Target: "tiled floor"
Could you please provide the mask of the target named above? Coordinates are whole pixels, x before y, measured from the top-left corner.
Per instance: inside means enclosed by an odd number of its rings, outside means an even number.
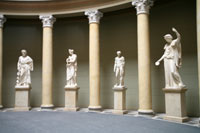
[[[131,110],[126,114],[124,114],[124,117],[128,116],[139,117],[144,117],[150,119],[165,121],[167,121],[163,119],[163,116],[166,114],[162,113],[157,113],[154,115],[141,115],[137,113],[139,112],[135,111],[131,111]],[[200,127],[200,118],[196,117],[190,117],[188,122],[182,123],[180,124],[186,125],[198,127]],[[52,110],[41,110],[41,108],[33,108],[29,111],[50,111],[55,112],[53,111],[57,112],[55,111],[59,112],[63,112],[63,108],[55,108]],[[115,115],[113,114],[112,113],[112,109],[105,109],[100,112],[94,111],[94,113],[95,113],[106,114],[104,115],[108,114]],[[1,112],[13,112],[13,108],[5,108],[1,110],[0,111]],[[88,109],[89,108],[82,108],[78,111],[83,112],[87,112],[85,113],[89,112]]]

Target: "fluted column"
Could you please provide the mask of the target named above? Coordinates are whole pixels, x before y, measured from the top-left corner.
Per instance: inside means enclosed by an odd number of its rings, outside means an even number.
[[[86,15],[88,16],[89,22],[89,70],[90,90],[90,95],[89,110],[101,110],[100,99],[100,51],[99,34],[99,23],[100,19],[103,15],[102,13],[96,10],[92,10],[90,11],[86,11],[85,14]]]
[[[44,109],[49,109],[53,108],[52,96],[53,78],[53,37],[52,39],[53,35],[52,31],[53,29],[53,23],[57,20],[51,15],[42,15],[39,17],[42,21],[43,25],[43,44],[42,67],[42,103],[41,108]]]
[[[149,29],[149,12],[150,6],[154,5],[152,0],[136,0],[132,2],[132,5],[135,6],[135,7],[137,11],[137,30],[138,38],[137,36],[138,46],[138,64],[139,92],[139,108],[138,112],[142,114],[151,114],[153,113],[152,106],[152,92],[151,88],[150,61],[150,48]]]
[[[3,108],[2,103],[2,75],[3,71],[2,70],[3,68],[2,67],[3,53],[3,24],[5,23],[6,19],[3,15],[0,15],[0,108]]]

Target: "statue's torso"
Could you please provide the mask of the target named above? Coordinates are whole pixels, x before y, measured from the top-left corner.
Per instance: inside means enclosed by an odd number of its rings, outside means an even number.
[[[73,63],[77,63],[77,59],[75,58],[77,58],[76,54],[74,54],[68,57],[69,61],[74,61],[71,63],[75,64]]]
[[[166,44],[164,50],[165,48],[165,58],[169,59],[173,59],[174,57],[174,47],[176,42],[173,40],[170,45]]]
[[[116,57],[115,60],[116,66],[119,67],[124,66],[125,63],[123,55],[122,57]]]
[[[25,57],[21,56],[20,56],[19,60],[21,64],[22,65],[23,65],[27,64],[31,62],[31,58],[28,56]]]

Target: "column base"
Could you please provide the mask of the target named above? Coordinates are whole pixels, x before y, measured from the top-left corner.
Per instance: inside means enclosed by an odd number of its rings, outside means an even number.
[[[162,119],[167,120],[181,123],[186,122],[190,119],[187,117],[180,117],[168,116],[164,116],[164,118]]]
[[[114,93],[114,110],[111,112],[114,114],[118,114],[122,115],[127,113],[129,111],[126,111],[126,92],[127,88],[124,86],[115,86],[113,87]]]
[[[31,107],[30,106],[30,94],[31,86],[15,86],[15,104],[14,111],[29,111]]]
[[[89,112],[92,112],[97,111],[98,112],[102,111],[102,107],[100,106],[89,106],[88,109]]]
[[[51,104],[49,105],[41,105],[41,110],[45,110],[43,111],[48,110],[53,110],[54,106],[55,105]]]
[[[138,112],[138,114],[143,115],[154,115],[154,111],[152,110],[147,110],[139,109]]]
[[[164,88],[163,90],[165,94],[165,104],[166,116],[163,118],[166,120],[175,121],[173,122],[178,122],[183,123],[181,122],[186,122],[188,119],[186,111],[185,102],[185,92],[188,90],[185,88]]]

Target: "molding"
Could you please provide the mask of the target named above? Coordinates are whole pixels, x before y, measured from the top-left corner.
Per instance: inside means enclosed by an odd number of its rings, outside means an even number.
[[[67,1],[33,1],[29,2],[17,1],[19,2],[14,1],[0,2],[0,12],[5,15],[8,15],[12,17],[16,16],[23,17],[32,16],[36,16],[44,14],[51,14],[54,16],[64,17],[67,16],[82,16],[86,10],[91,9],[104,10],[105,12],[112,11],[127,8],[132,6],[130,4],[132,0],[83,0],[69,0]]]
[[[40,15],[39,18],[40,19],[42,20],[43,26],[44,27],[53,27],[53,25],[56,20],[56,18],[55,18],[51,15]]]
[[[90,23],[100,23],[100,18],[103,17],[103,13],[102,13],[97,10],[87,10],[89,11],[85,11],[85,15],[88,16],[89,22]]]
[[[188,90],[185,88],[163,88],[163,91],[167,93],[184,93]]]
[[[137,11],[137,15],[142,14],[149,14],[149,10],[152,5],[153,7],[153,0],[134,0],[133,2],[132,0],[132,5],[135,6],[135,7]]]

